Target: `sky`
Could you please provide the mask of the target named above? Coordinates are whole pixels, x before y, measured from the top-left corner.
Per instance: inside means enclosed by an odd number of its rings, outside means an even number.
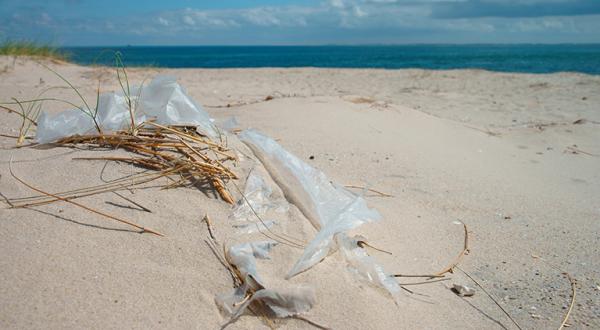
[[[0,0],[0,40],[29,40],[61,46],[173,45],[301,45],[346,44],[485,43],[600,43],[600,0],[309,0],[305,1],[285,0],[262,0],[250,1],[228,0],[201,1],[181,0]]]

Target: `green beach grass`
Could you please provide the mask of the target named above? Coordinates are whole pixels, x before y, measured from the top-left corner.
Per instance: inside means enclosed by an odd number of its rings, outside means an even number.
[[[53,60],[66,61],[70,58],[66,52],[62,51],[55,47],[45,44],[41,44],[31,41],[5,41],[0,44],[0,55],[19,56],[27,56],[51,59]]]

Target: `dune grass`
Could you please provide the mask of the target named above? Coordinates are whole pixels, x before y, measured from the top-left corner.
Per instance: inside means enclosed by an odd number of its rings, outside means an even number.
[[[8,40],[0,43],[0,55],[19,56],[30,56],[34,57],[45,58],[62,61],[67,61],[69,58],[69,54],[57,48],[47,44],[43,44],[31,41],[12,41]]]

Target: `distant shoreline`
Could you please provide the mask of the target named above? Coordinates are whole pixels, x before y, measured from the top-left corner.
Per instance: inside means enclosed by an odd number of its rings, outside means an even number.
[[[480,45],[410,45],[324,46],[175,46],[63,47],[59,49],[68,53],[71,62],[83,65],[114,65],[114,53],[120,51],[127,66],[138,67],[182,68],[304,68],[308,67],[323,68],[390,69],[421,69],[438,70],[461,69],[479,69],[497,72],[530,73],[576,72],[596,75],[600,74],[600,44],[529,44],[507,45],[498,44]]]

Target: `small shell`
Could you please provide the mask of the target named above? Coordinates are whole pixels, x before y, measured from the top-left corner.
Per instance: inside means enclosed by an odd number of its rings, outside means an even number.
[[[472,296],[475,294],[476,290],[473,288],[465,285],[455,284],[454,283],[452,290],[458,295],[462,297],[467,297]]]

